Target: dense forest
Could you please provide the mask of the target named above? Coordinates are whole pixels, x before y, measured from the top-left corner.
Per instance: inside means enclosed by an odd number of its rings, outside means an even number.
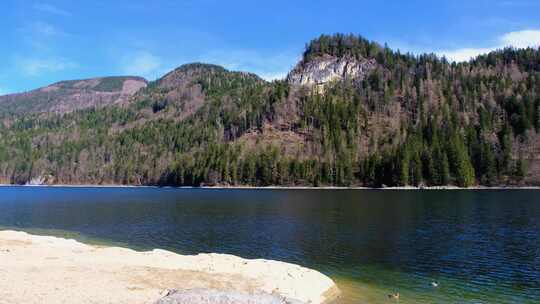
[[[119,184],[192,186],[211,185],[364,186],[377,187],[390,186],[487,185],[540,185],[540,171],[537,156],[540,150],[540,50],[508,48],[477,57],[469,62],[454,63],[432,54],[404,54],[358,36],[337,34],[317,38],[307,45],[296,72],[309,63],[339,58],[358,63],[373,59],[377,63],[366,73],[311,86],[296,86],[285,80],[267,82],[252,74],[228,71],[218,66],[202,64],[184,65],[142,88],[125,102],[90,107],[62,113],[14,113],[0,125],[0,178],[3,183],[23,184],[32,180],[45,183],[68,184]]]

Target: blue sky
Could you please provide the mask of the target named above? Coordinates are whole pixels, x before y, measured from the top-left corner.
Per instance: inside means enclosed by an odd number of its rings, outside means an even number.
[[[275,0],[271,1],[169,0],[95,0],[91,1],[55,0],[36,1],[26,0],[3,0],[0,22],[0,94],[29,90],[61,80],[86,78],[109,75],[139,75],[151,80],[182,64],[196,61],[218,64],[230,69],[254,72],[267,79],[282,78],[296,62],[307,42],[323,33],[354,33],[404,51],[415,52],[436,52],[457,60],[464,60],[473,55],[508,45],[519,47],[540,45],[540,1],[534,0],[360,1]]]

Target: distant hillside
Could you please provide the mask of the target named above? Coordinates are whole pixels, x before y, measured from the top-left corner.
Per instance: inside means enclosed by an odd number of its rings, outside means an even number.
[[[103,106],[124,101],[141,88],[146,86],[146,80],[139,77],[106,77],[82,80],[66,81],[59,82],[43,88],[24,93],[0,96],[0,118],[4,118],[17,117],[22,115],[42,113],[52,113],[61,114],[71,112],[75,110],[99,106]]]
[[[416,56],[397,52],[361,37],[338,34],[320,37],[308,43],[302,59],[283,81],[266,82],[254,74],[229,71],[219,66],[196,63],[182,66],[149,84],[124,101],[60,111],[61,115],[43,115],[32,109],[20,109],[14,119],[0,130],[0,179],[6,183],[25,183],[31,180],[48,183],[75,184],[192,185],[313,185],[361,186],[448,185],[540,185],[540,49],[505,49],[481,56],[467,63],[451,63],[432,54]],[[61,105],[72,99],[50,98],[49,104]]]

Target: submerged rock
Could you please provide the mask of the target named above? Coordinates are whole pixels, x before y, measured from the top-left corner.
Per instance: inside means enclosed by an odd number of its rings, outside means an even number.
[[[156,302],[155,304],[234,304],[302,304],[302,302],[294,300],[287,299],[278,295],[263,293],[250,294],[233,291],[223,291],[204,289],[192,289],[194,290],[180,291],[169,291],[166,296]]]

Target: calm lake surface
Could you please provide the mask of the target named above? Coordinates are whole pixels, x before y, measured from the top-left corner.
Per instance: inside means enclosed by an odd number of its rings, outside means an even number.
[[[395,292],[401,293],[400,303],[540,303],[540,190],[424,191],[327,190],[230,190],[194,189],[1,187],[0,192],[0,229],[9,228],[43,234],[74,237],[84,242],[101,242],[126,246],[141,250],[163,248],[183,254],[206,252],[228,253],[248,258],[260,258],[281,260],[316,269],[332,277],[344,293],[342,303],[393,303],[385,295]],[[439,288],[432,288],[431,281],[439,281]]]

